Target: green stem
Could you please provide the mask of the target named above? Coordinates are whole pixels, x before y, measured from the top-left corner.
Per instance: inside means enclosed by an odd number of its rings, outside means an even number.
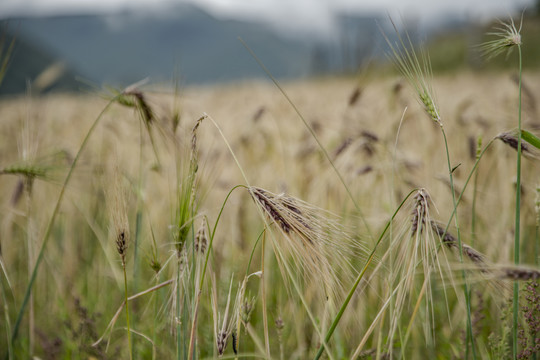
[[[454,189],[453,174],[446,134],[441,122],[441,130],[444,140],[447,163],[449,174],[452,195],[453,207],[453,214],[457,214],[454,218],[456,228],[459,250],[460,263],[463,263],[463,251],[457,212],[457,203]],[[469,343],[471,344],[473,359],[476,359],[476,351],[472,334],[472,326],[470,297],[465,270],[462,270],[462,275],[464,282],[463,286],[466,303],[467,317],[467,335],[465,359],[468,359],[469,353]],[[463,194],[463,190],[461,194]]]
[[[355,292],[367,269],[373,259],[378,246],[382,240],[385,234],[388,230],[394,219],[408,198],[417,190],[415,189],[410,192],[403,200],[395,211],[391,218],[387,223],[383,231],[379,237],[363,268],[357,277],[351,289],[348,294],[335,318],[327,332],[323,343],[320,347],[314,359],[317,360],[321,357],[324,351],[324,348],[331,338],[338,324]]]
[[[268,326],[267,308],[266,299],[265,286],[266,282],[265,275],[266,275],[265,270],[265,239],[266,235],[263,235],[261,249],[261,281],[260,283],[262,295],[263,326],[264,330],[265,344],[265,350],[267,358],[271,358],[270,351],[270,346]]]
[[[37,276],[38,270],[44,256],[44,250],[50,238],[53,226],[66,190],[68,184],[70,180],[76,165],[82,153],[86,146],[91,135],[104,114],[112,104],[119,96],[112,98],[98,116],[90,128],[85,137],[74,159],[62,186],[58,199],[47,227],[41,244],[42,244],[31,275],[29,283],[26,289],[22,304],[21,304],[13,331],[11,341],[11,346],[13,346],[18,335],[18,331],[32,292],[32,288]]]
[[[129,312],[128,297],[128,292],[127,277],[125,264],[123,264],[124,283],[125,297],[126,322],[127,328],[128,340],[128,344],[129,354],[130,360],[133,358],[132,353],[132,343],[131,339],[130,320]]]
[[[156,347],[158,337],[157,336],[157,330],[159,322],[158,323],[159,305],[159,292],[156,292],[154,299],[154,310],[153,321],[154,319],[153,328],[153,334],[152,355],[152,360],[156,360],[157,350],[157,345]],[[156,285],[160,284],[159,283],[159,273],[157,273],[156,276]]]
[[[473,186],[473,193],[472,208],[471,231],[471,246],[475,247],[476,233],[476,222],[477,218],[476,213],[476,209],[478,181],[478,172],[475,172]],[[481,150],[482,139],[483,138],[479,137],[477,142],[476,157],[476,161],[480,160]]]
[[[251,48],[245,43],[243,39],[237,38],[248,51],[262,69],[272,81],[288,102],[299,117],[314,139],[324,155],[337,175],[341,183],[344,187],[356,210],[363,223],[370,238],[372,238],[372,233],[359,204],[355,199],[341,174],[335,165],[330,156],[320,141],[312,127],[307,122],[304,117],[291,99],[281,86],[277,80],[257,56]]]
[[[246,269],[246,273],[243,281],[241,290],[243,295],[244,297],[245,287],[250,276],[249,271],[254,255],[256,249],[258,244],[261,239],[266,233],[266,228],[264,228],[259,235],[252,249],[250,257]],[[236,348],[239,352],[240,346],[241,326],[242,322],[240,317],[238,315],[237,319],[236,336]],[[238,359],[237,355],[234,359]]]
[[[6,359],[10,360],[13,359],[13,353],[12,344],[9,340],[9,337],[11,333],[11,324],[9,314],[9,308],[3,281],[2,282],[0,278],[0,291],[3,303],[3,307],[5,320],[5,327],[7,336],[7,350]],[[1,259],[0,257],[0,261],[2,261]],[[6,278],[7,280],[7,276],[6,274]],[[9,284],[9,279],[8,282]]]
[[[177,262],[176,287],[176,312],[175,316],[176,328],[176,344],[177,360],[181,360],[181,325],[179,321],[181,315],[180,312],[180,272],[181,274],[180,267],[180,260],[178,257]]]
[[[259,242],[262,238],[262,237],[266,232],[266,228],[264,228],[259,235],[253,247],[248,264],[246,271],[245,277],[248,278],[249,274],[249,270],[253,259],[256,248]]]
[[[517,158],[516,181],[516,191],[515,214],[514,262],[517,266],[520,261],[520,217],[521,195],[521,173],[522,135],[521,112],[522,78],[522,57],[521,46],[518,44],[519,64],[519,89],[518,112],[518,137]],[[513,329],[512,333],[513,337],[513,353],[514,359],[517,358],[518,348],[518,326],[519,304],[519,286],[517,281],[515,281],[513,291]]]
[[[202,292],[202,288],[205,276],[209,258],[209,255],[211,251],[216,230],[225,207],[233,191],[241,187],[246,188],[246,185],[237,185],[230,190],[225,199],[218,214],[215,224],[210,236],[210,240],[206,253],[204,265],[202,275],[199,284],[198,291],[195,302],[193,319],[191,329],[189,346],[188,355],[188,359],[193,359],[193,354],[195,338],[196,331],[197,325],[198,311]]]

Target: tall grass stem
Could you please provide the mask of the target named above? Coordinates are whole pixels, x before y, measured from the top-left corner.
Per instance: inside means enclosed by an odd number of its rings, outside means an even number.
[[[407,200],[417,189],[414,189],[404,198],[387,223],[370,254],[361,272],[359,273],[346,298],[342,304],[335,318],[327,332],[325,337],[314,359],[317,360],[322,356],[326,345],[330,340],[349,303],[357,288],[364,276],[375,255],[377,249],[384,236],[390,227],[395,217],[401,209]]]
[[[18,331],[32,292],[32,288],[37,276],[38,271],[44,256],[44,251],[49,240],[57,214],[58,214],[67,186],[71,178],[78,161],[88,142],[92,133],[105,113],[118,97],[118,96],[111,99],[100,113],[86,134],[80,147],[73,161],[60,191],[56,204],[46,228],[38,255],[28,284],[25,293],[22,303],[20,307],[14,327],[11,340],[11,346],[13,346],[18,336]],[[4,357],[8,359],[8,354]]]
[[[345,189],[357,212],[363,223],[370,238],[373,238],[370,227],[359,205],[345,181],[342,175],[335,165],[332,159],[320,141],[312,127],[308,123],[300,111],[276,79],[254,52],[243,39],[239,38],[239,40],[258,64],[272,81],[288,102],[299,117],[314,139],[327,160],[330,164]]]
[[[522,80],[522,56],[521,45],[518,44],[519,72],[519,82],[518,86],[519,90],[518,103],[518,140],[517,155],[516,178],[516,194],[515,209],[514,254],[514,264],[517,265],[520,263],[520,218],[521,196],[521,175],[522,141],[522,116],[521,112]],[[513,343],[513,354],[514,358],[517,358],[518,352],[518,328],[519,306],[519,284],[515,280],[513,290],[513,327],[512,331]]]

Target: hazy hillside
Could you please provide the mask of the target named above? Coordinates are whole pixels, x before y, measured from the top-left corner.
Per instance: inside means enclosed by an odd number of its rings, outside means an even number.
[[[374,59],[384,59],[386,44],[381,32],[382,27],[390,37],[394,32],[384,15],[335,14],[336,33],[323,39],[319,34],[302,34],[286,33],[259,23],[245,21],[220,19],[193,5],[183,4],[172,7],[166,12],[143,13],[134,10],[108,15],[82,15],[14,18],[2,21],[5,28],[17,37],[17,44],[6,78],[0,89],[0,94],[19,93],[26,91],[28,85],[53,64],[63,64],[63,72],[55,82],[40,90],[72,90],[84,87],[84,83],[116,85],[122,87],[148,77],[154,83],[179,79],[182,84],[219,83],[266,76],[237,38],[243,38],[277,78],[295,78],[332,73],[354,73],[365,62]],[[477,69],[484,67],[474,52],[474,45],[482,42],[487,28],[478,24],[471,25],[468,19],[449,17],[430,29],[420,29],[418,24],[410,19],[404,24],[414,42],[428,40],[434,71],[449,70],[473,65]],[[539,19],[528,15],[525,20],[523,37],[526,42],[533,43],[538,40]],[[524,47],[524,66],[538,66],[540,57],[535,48]]]
[[[83,78],[100,85],[105,82],[123,86],[149,76],[153,82],[168,81],[177,75],[184,84],[218,82],[265,76],[238,39],[243,38],[277,77],[303,77],[310,74],[339,70],[351,70],[371,55],[375,44],[381,41],[374,16],[341,16],[341,35],[338,44],[319,39],[314,35],[299,37],[292,34],[280,34],[269,26],[243,21],[217,19],[206,12],[192,5],[183,4],[173,8],[166,14],[142,14],[133,10],[113,15],[58,16],[37,18],[31,17],[8,20],[9,28],[16,31],[18,39],[25,44],[32,44],[43,52],[43,58],[54,57],[63,61]],[[12,61],[11,77],[18,78],[27,71],[20,61]],[[16,87],[12,78],[1,92],[19,91],[26,85],[18,80]],[[19,49],[19,54],[27,51],[24,47]]]

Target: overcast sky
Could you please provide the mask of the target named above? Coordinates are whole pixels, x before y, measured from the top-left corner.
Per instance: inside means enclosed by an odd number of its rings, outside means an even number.
[[[4,18],[14,15],[44,15],[74,13],[93,13],[98,12],[111,13],[119,10],[133,8],[144,8],[146,12],[152,11],[159,14],[167,5],[187,1],[201,5],[216,16],[232,18],[247,18],[253,20],[261,20],[276,26],[284,26],[289,28],[326,30],[332,28],[332,15],[335,11],[383,13],[388,12],[392,17],[401,16],[418,19],[422,23],[436,22],[441,18],[449,14],[461,16],[470,20],[477,19],[485,20],[491,17],[505,17],[525,7],[532,8],[536,0],[0,0],[0,17]]]

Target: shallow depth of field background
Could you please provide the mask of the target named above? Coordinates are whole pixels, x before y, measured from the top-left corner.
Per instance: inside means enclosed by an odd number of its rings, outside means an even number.
[[[204,119],[197,131],[198,148],[197,199],[201,202],[188,237],[191,244],[204,215],[212,228],[229,190],[241,183],[293,196],[337,215],[347,234],[366,249],[345,260],[351,263],[351,274],[341,274],[343,291],[331,307],[321,295],[321,283],[298,274],[309,309],[324,333],[376,240],[401,200],[413,189],[424,188],[430,194],[430,217],[446,225],[453,209],[443,140],[439,127],[423,112],[412,89],[384,58],[384,42],[371,48],[372,58],[346,62],[344,47],[338,50],[344,58],[334,59],[309,51],[310,70],[296,79],[290,68],[279,75],[280,84],[317,136],[362,210],[359,214],[327,158],[289,102],[240,45],[235,50],[260,72],[255,79],[247,75],[216,83],[189,81],[171,65],[172,78],[144,81],[139,87],[153,112],[152,140],[137,110],[114,102],[103,115],[75,169],[55,221],[33,289],[32,322],[27,308],[12,353],[15,358],[67,359],[128,358],[124,311],[104,342],[91,346],[103,333],[124,299],[122,267],[117,253],[110,205],[119,173],[125,191],[131,240],[127,252],[128,287],[130,296],[174,277],[177,271],[174,238],[177,201],[191,154],[192,128],[200,117],[207,113],[223,130],[223,137],[210,119]],[[1,288],[0,356],[7,354],[8,344],[29,277],[65,177],[83,139],[116,90],[132,84],[119,77],[110,82],[85,81],[64,61],[61,76],[44,77],[58,59],[48,59],[23,81],[26,91],[19,92],[23,52],[20,47],[5,75],[10,89],[0,99],[0,169],[29,166],[43,168],[46,175],[29,181],[24,175],[0,174],[0,253],[2,264]],[[499,134],[517,128],[518,93],[516,53],[488,62],[478,57],[472,45],[490,39],[484,35],[495,23],[488,21],[475,27],[474,36],[465,30],[445,30],[426,39],[434,70],[433,85],[448,140],[456,191],[460,192],[474,164],[479,137],[484,146]],[[222,319],[231,280],[233,302],[244,274],[261,270],[260,243],[248,270],[248,262],[264,223],[247,191],[238,188],[229,198],[215,234],[199,312],[196,357],[215,358],[213,306],[217,306]],[[513,263],[513,247],[516,151],[501,141],[494,141],[479,164],[475,188],[470,183],[457,210],[462,240],[483,253],[495,267]],[[398,331],[411,333],[404,349],[399,342],[385,344],[388,325],[384,318],[362,348],[361,355],[367,358],[392,352],[394,358],[464,358],[465,313],[459,257],[446,250],[452,270],[443,283],[433,282],[433,315],[421,313],[408,328],[417,298],[408,301]],[[271,358],[297,359],[313,358],[321,341],[300,299],[287,287],[268,236],[265,257],[266,297]],[[354,296],[329,345],[332,359],[347,359],[352,355],[388,297],[388,268],[376,266],[392,241],[407,241],[413,203],[411,198],[397,216],[367,273],[374,274]],[[175,332],[191,324],[191,318],[177,318],[172,305],[172,285],[130,301],[134,359],[186,358],[187,331],[180,347]],[[490,279],[472,270],[468,277],[471,290],[477,358],[505,358],[492,344],[505,344],[511,292],[489,283]],[[523,21],[524,64],[522,105],[523,127],[538,136],[540,128],[539,18],[532,3]],[[539,183],[539,158],[534,152],[523,158],[521,263],[537,269],[537,187]],[[262,357],[257,341],[264,342],[260,279],[253,275],[248,282],[248,292],[255,297],[249,332],[242,328],[240,336],[241,352]],[[433,344],[426,345],[424,322],[434,317]],[[188,292],[182,294],[186,308],[191,309],[196,295]],[[164,267],[157,277],[150,264],[156,259]],[[189,256],[184,266],[193,273],[196,259]],[[18,43],[16,21],[7,25]],[[235,358],[230,339],[224,356]],[[266,43],[252,39],[253,49],[264,48]],[[213,281],[219,304],[210,301]],[[269,226],[274,238],[283,236],[275,227]],[[361,215],[369,225],[371,234],[366,231]],[[477,232],[470,233],[473,217]],[[139,234],[137,250],[132,239]],[[235,162],[225,137],[241,167]]]

